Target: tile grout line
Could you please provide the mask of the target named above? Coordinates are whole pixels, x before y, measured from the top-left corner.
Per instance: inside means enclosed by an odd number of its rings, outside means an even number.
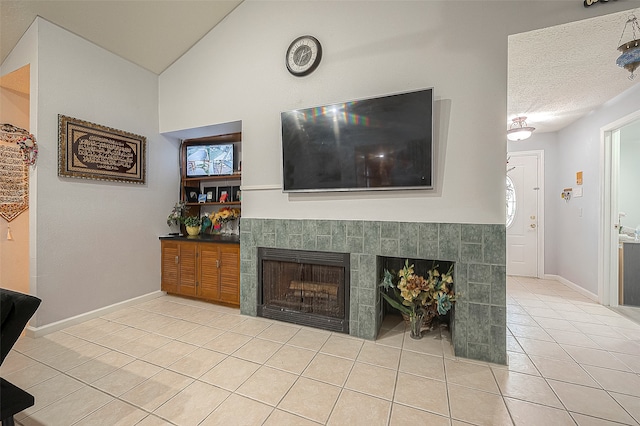
[[[161,368],[162,369],[142,382],[134,386],[135,387],[147,382],[150,380],[162,371],[170,371],[188,378],[192,381],[188,386],[197,381],[203,383],[209,383],[200,381],[200,378],[194,378],[170,369],[170,365],[166,367],[160,366],[152,362],[146,361],[140,357],[126,353],[121,350],[112,348],[88,339],[84,333],[78,333],[83,335],[81,336],[70,333],[64,330],[60,330],[67,335],[82,341],[85,342],[77,347],[82,347],[89,343],[102,347],[108,350],[129,356],[135,360],[139,360]],[[103,394],[107,395],[113,399],[106,404],[110,403],[114,400],[118,400],[130,406],[141,409],[147,415],[142,419],[152,416],[156,416],[164,419],[164,418],[145,409],[120,398],[119,396],[114,396],[102,390],[71,375],[66,372],[51,366],[47,363],[49,361],[40,361],[28,355],[24,352],[17,351],[23,356],[34,362],[50,368],[65,376],[85,385],[97,390]],[[383,346],[397,349],[401,352],[396,365],[394,387],[390,403],[390,409],[387,415],[387,424],[390,424],[394,403],[400,371],[400,365],[403,353],[408,352],[418,353],[427,356],[434,356],[433,354],[426,352],[422,352],[404,348],[404,344],[406,337],[406,333],[403,335],[402,344],[400,348],[393,346],[381,344]],[[170,344],[176,342],[197,347],[202,349],[211,350],[211,349],[185,342],[179,340],[180,336],[175,337],[162,335],[157,331],[151,331],[129,325],[130,324],[119,322],[117,319],[99,318],[110,323],[122,325],[125,327],[130,327],[148,334],[162,337],[167,339],[169,341],[147,353],[152,353]],[[344,382],[340,388],[340,392],[329,413],[327,420],[330,419],[334,412],[338,402],[345,390],[345,389],[351,391],[372,397],[379,398],[368,393],[350,389],[346,387],[348,379],[352,373],[356,362],[358,362],[383,368],[387,368],[388,367],[380,366],[363,361],[358,361],[358,359],[364,348],[366,341],[363,341],[353,362]],[[568,411],[563,401],[559,397],[549,383],[549,380],[557,381],[572,384],[578,386],[583,386],[593,388],[593,387],[555,379],[551,379],[542,374],[542,372],[538,367],[531,359],[531,354],[530,354],[522,348],[527,360],[533,365],[545,382],[551,389],[553,393],[560,402],[560,404],[564,407],[564,411],[573,418],[572,412]],[[250,340],[234,350],[231,354],[221,354],[227,358],[233,356],[237,358],[234,354],[250,342],[258,339],[262,341],[266,340],[281,345],[278,350],[286,345],[294,336],[290,337],[286,342],[273,341],[268,339],[264,339],[258,336],[274,325],[274,323],[270,323],[266,328],[255,335],[250,335]],[[451,409],[451,402],[449,392],[450,391],[448,377],[446,373],[446,364],[444,360],[449,358],[445,354],[444,345],[444,341],[439,342],[443,353],[437,357],[443,360],[443,369],[445,376],[444,380],[446,392],[449,416],[450,421],[453,419]],[[582,371],[596,383],[602,387],[598,381],[585,369],[584,365],[580,363],[569,353],[567,351],[564,346],[557,341],[555,337],[549,335],[554,343],[562,348],[565,355],[574,363],[580,367]],[[197,322],[191,321],[186,319],[150,310],[138,309],[139,311],[150,314],[160,315],[176,320],[173,322],[183,321],[195,325],[197,328],[208,325]],[[298,375],[294,384],[298,381],[308,366],[319,353],[332,356],[338,356],[328,353],[326,354],[322,352],[322,347],[315,351],[313,358],[309,362],[301,373],[293,373]],[[232,328],[221,330],[223,332],[218,337],[228,333],[234,333],[234,328],[251,318],[246,318],[233,326]],[[600,390],[604,390],[610,398],[614,399],[623,411],[633,418],[629,412],[612,396],[612,391],[600,388]],[[262,363],[257,363],[261,367],[267,367],[276,369],[279,371],[287,371],[285,370],[281,370],[276,367],[267,366],[266,363],[278,352],[277,351],[272,354]],[[510,417],[511,421],[513,421],[513,416],[506,403],[505,397],[502,393],[502,389],[498,386],[501,398],[506,407]],[[614,352],[602,348],[593,350],[601,350],[611,356],[618,361],[618,359],[615,355],[619,352]],[[527,315],[533,319],[538,326],[548,334],[547,329],[538,322],[535,317],[531,315],[527,311]],[[88,359],[85,361],[67,370],[68,371],[74,368],[78,367],[99,357],[104,354],[102,354]],[[275,406],[266,405],[271,406],[271,411],[267,419],[278,409],[277,407],[284,397],[284,395]],[[628,368],[633,375],[640,376],[623,361],[619,360],[621,364]],[[497,384],[497,379],[494,369],[489,365],[495,384]],[[241,383],[236,389],[236,391],[231,392],[216,408],[220,406],[223,402],[227,400],[231,394],[235,393],[242,385]],[[76,422],[78,422],[87,417],[104,406],[103,404],[102,406],[97,408],[91,413],[87,414],[81,419]],[[513,372],[529,375],[533,377],[538,377],[533,374],[521,372],[515,371]],[[257,370],[256,370],[242,383],[244,383],[256,374]],[[614,326],[602,322],[603,327],[613,328]],[[527,399],[513,398],[521,401],[525,401],[532,404],[539,404],[525,400]],[[184,304],[190,308],[201,309],[199,307],[188,304]],[[624,335],[624,340],[633,342],[634,340]],[[599,418],[582,413],[575,413],[594,418]],[[623,392],[614,392],[633,397],[636,395],[629,395]],[[586,336],[586,333],[579,329],[579,333]],[[73,351],[74,347],[65,347],[66,349]],[[556,360],[556,359],[552,357],[550,358],[546,356],[541,356],[542,358],[546,358]],[[159,406],[162,406],[172,399],[170,398]],[[523,306],[518,303],[517,299],[512,299],[519,306]],[[178,359],[184,359],[189,354],[186,354]],[[52,359],[62,355],[62,353],[50,358]],[[529,294],[535,297],[539,297],[534,293]],[[287,392],[285,396],[291,391],[292,385]],[[60,344],[52,340],[50,342],[54,344]],[[97,331],[101,325],[94,327]],[[117,332],[108,333],[107,335],[119,333]],[[257,401],[257,400],[250,397],[246,397],[252,400]],[[215,409],[206,416],[209,417],[213,412]],[[292,413],[290,414],[300,417],[298,414]],[[451,360],[458,361],[454,356]],[[539,405],[555,408],[544,404]],[[300,328],[294,335],[297,333],[304,328]],[[333,333],[329,334],[329,338],[334,335]],[[30,350],[37,350],[36,346]],[[42,383],[51,379],[48,379],[38,383]],[[510,304],[507,302],[507,311]],[[123,368],[122,366],[115,369],[117,370]],[[227,314],[222,313],[221,316],[226,316]],[[171,301],[167,301],[164,303],[172,303]],[[176,394],[176,395],[184,390],[184,388]],[[516,341],[517,343],[517,337],[513,336]],[[581,347],[578,345],[568,345],[571,346],[576,346]],[[571,304],[576,305],[571,302],[566,302]],[[548,302],[543,300],[544,304]],[[624,354],[624,352],[620,352],[620,354]],[[608,368],[606,367],[598,367],[601,368]],[[589,313],[585,311],[583,312],[589,314]],[[288,346],[297,347],[293,345]],[[174,363],[179,361],[177,359]],[[323,343],[326,344],[327,340]],[[237,359],[243,359],[242,357]],[[72,392],[70,395],[76,392]],[[584,305],[587,306],[586,302]],[[143,357],[147,355],[142,355]],[[210,367],[214,368],[215,366]],[[133,340],[138,338],[134,338]],[[425,410],[419,409],[423,411]]]

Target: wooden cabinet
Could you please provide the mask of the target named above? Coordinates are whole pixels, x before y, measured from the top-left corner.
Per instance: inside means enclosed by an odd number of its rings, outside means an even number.
[[[239,290],[240,262],[240,245],[235,245],[228,244],[224,245],[220,245],[220,260],[221,264],[220,269],[220,301],[231,304],[235,304],[239,305],[240,301]]]
[[[621,298],[620,303],[626,306],[640,306],[640,243],[632,242],[625,242],[622,244],[621,257],[622,261],[621,268],[621,274],[622,278],[620,286]]]
[[[239,243],[223,243],[169,239],[161,239],[161,289],[169,293],[199,298],[234,305],[239,305],[239,290],[240,262]]]

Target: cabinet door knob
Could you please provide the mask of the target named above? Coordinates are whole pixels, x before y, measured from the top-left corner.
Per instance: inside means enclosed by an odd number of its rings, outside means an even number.
[[[220,268],[220,261],[218,258],[216,261],[216,267],[219,268]]]
[[[175,263],[178,264],[179,262],[179,256],[175,256]]]

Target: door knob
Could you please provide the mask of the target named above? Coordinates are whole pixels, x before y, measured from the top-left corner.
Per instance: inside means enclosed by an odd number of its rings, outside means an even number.
[[[535,227],[536,229],[536,224],[530,224],[530,228],[534,229]]]

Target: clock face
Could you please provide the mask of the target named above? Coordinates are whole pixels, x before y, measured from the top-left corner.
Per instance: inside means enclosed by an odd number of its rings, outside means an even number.
[[[316,69],[320,61],[322,53],[321,45],[317,39],[311,36],[301,36],[293,41],[289,47],[286,54],[286,65],[291,74],[298,76],[308,75]]]

